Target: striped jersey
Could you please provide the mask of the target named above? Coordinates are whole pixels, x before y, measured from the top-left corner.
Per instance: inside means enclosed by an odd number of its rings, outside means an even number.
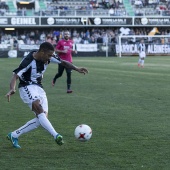
[[[50,59],[45,65],[44,62],[34,59],[33,54],[33,53],[37,51],[32,51],[25,57],[24,57],[19,66],[19,67],[14,70],[13,73],[17,74],[19,77],[19,81],[18,88],[33,84],[37,85],[43,88],[42,84],[42,80],[44,72],[45,72],[47,67],[50,62]],[[61,63],[59,58],[57,58],[58,62],[56,63]]]
[[[145,52],[146,48],[146,47],[144,43],[140,43],[138,47],[139,52]]]

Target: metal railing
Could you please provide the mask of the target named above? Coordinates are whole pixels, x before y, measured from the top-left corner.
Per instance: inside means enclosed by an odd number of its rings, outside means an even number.
[[[110,14],[109,12],[110,11],[105,9],[97,10],[60,10],[60,9],[52,11],[46,10],[35,11],[34,9],[30,10],[12,10],[4,12],[1,12],[1,9],[0,12],[0,16],[50,16],[71,17],[92,17],[99,17],[104,16],[108,17],[119,16],[128,16],[128,14],[124,8],[120,8],[115,10],[114,14]],[[144,10],[135,11],[135,16],[170,16],[170,10],[160,11],[159,12],[155,10],[156,11],[152,10],[151,9],[148,13],[148,10],[142,9]]]
[[[33,9],[31,10],[13,10],[7,11],[4,13],[2,15],[0,11],[0,15],[3,16],[57,16],[64,17],[69,16],[73,17],[88,16],[94,17],[93,16],[97,17],[97,16],[101,17],[102,16],[126,16],[128,15],[125,9],[123,8],[117,8],[119,9],[115,9],[114,14],[110,14],[108,9],[88,10],[62,10],[60,9],[52,11],[50,10],[43,10],[37,11]]]

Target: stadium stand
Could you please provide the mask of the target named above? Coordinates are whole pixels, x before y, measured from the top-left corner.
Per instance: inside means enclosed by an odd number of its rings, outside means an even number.
[[[170,23],[169,17],[163,17],[160,20],[160,16],[170,16],[170,2],[163,0],[87,0],[35,0],[35,3],[29,6],[28,8],[18,5],[15,0],[10,0],[6,1],[0,0],[0,15],[2,16],[0,19],[1,23],[0,32],[0,51],[4,49],[4,45],[10,49],[17,49],[18,45],[38,45],[43,42],[49,40],[55,45],[57,41],[63,37],[63,31],[68,28],[75,44],[99,44],[104,47],[107,44],[118,44],[119,40],[119,36],[121,33],[121,28],[129,29],[129,35],[148,35],[151,30],[151,27],[162,25],[158,29],[160,35],[170,35],[170,31],[168,27]],[[164,38],[157,38],[156,43],[159,44],[170,44],[170,37]],[[6,23],[9,23],[9,27],[14,27],[13,31],[5,30]],[[121,43],[129,44],[126,37],[125,42],[123,38]],[[142,18],[147,18],[147,23],[142,23]],[[102,21],[98,24],[96,24],[95,20],[96,18]],[[84,24],[81,18],[88,18]],[[136,16],[146,16],[144,17],[134,17]],[[158,16],[156,19],[152,16]],[[26,16],[33,16],[31,17],[24,17]],[[132,43],[131,39],[130,43]],[[39,16],[41,17],[34,17]]]
[[[76,16],[85,16],[89,15],[94,16],[122,16],[127,15],[127,13],[122,1],[112,1],[114,0],[108,1],[109,2],[98,0],[100,1],[93,0],[95,1],[84,0],[80,1],[76,0],[71,1],[65,0],[60,0],[56,1],[46,1],[46,10],[43,10],[41,14],[47,16],[52,14],[55,15],[55,14],[61,16],[71,16],[69,15]]]
[[[63,33],[66,28],[50,28],[52,29],[47,28],[35,29],[36,28],[28,29],[17,29],[17,31],[10,32],[5,32],[1,29],[0,28],[0,33],[1,37],[0,38],[0,42],[4,44],[10,44],[10,41],[14,40],[19,44],[39,44],[43,42],[48,38],[52,38],[55,42],[62,38],[63,37]],[[74,41],[77,42],[84,44],[93,43],[104,43],[106,40],[106,32],[108,35],[108,42],[111,43],[114,38],[114,42],[118,42],[118,36],[120,31],[119,28],[99,28],[95,27],[97,28],[68,28]],[[151,28],[130,28],[130,35],[148,35],[151,30]],[[160,35],[170,35],[170,32],[169,28],[163,28],[165,27],[159,28]],[[168,42],[170,42],[170,38],[169,37]]]
[[[6,1],[2,0],[0,2],[0,15],[3,16],[38,16],[42,15],[43,16],[48,16],[52,15],[61,16],[112,16],[170,16],[170,1],[168,0],[113,0],[60,0],[35,0],[35,3],[32,8],[27,9],[29,8],[18,6],[16,4],[16,0],[10,0]]]
[[[132,0],[131,3],[133,7],[135,12],[135,16],[169,16],[170,14],[170,1],[158,0]]]
[[[134,11],[133,7],[130,2],[129,0],[123,0],[123,3],[127,12],[128,15],[130,16],[134,16]]]
[[[6,13],[10,10],[9,6],[10,7],[8,4],[7,5],[5,1],[0,1],[0,15],[2,16],[6,15]]]

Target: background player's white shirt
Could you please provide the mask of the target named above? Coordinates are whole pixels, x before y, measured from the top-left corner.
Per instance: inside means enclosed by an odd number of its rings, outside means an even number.
[[[144,43],[140,43],[138,47],[139,53],[141,52],[145,52],[146,51],[146,47]]]
[[[139,57],[141,58],[145,58],[146,57],[146,53],[145,50],[146,52],[146,47],[144,43],[140,43],[138,47],[139,53]]]

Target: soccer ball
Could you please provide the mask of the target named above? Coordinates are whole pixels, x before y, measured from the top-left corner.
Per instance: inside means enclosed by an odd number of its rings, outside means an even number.
[[[75,134],[76,139],[78,139],[78,140],[83,142],[87,141],[91,138],[92,134],[92,130],[89,126],[85,124],[80,124],[82,125],[78,125],[75,129],[74,136]]]

